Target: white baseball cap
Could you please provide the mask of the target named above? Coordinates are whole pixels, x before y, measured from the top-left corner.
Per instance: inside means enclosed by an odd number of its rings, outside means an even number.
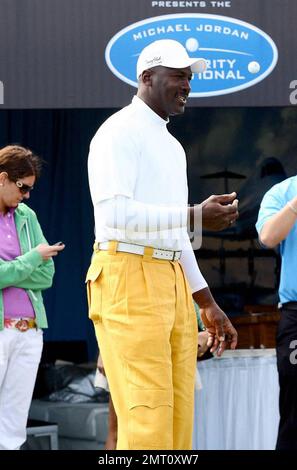
[[[190,58],[186,50],[182,44],[177,41],[170,39],[161,39],[153,42],[144,48],[140,54],[137,63],[137,78],[141,75],[143,71],[157,66],[161,66],[178,69],[181,68],[191,67],[192,72],[197,73],[205,71],[207,67],[205,59],[199,58]]]

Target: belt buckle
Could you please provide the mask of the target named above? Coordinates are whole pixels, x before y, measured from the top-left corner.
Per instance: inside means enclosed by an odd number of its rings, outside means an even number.
[[[15,329],[16,328],[21,332],[26,332],[29,328],[29,324],[28,320],[20,319],[20,321],[19,319],[15,325]]]
[[[173,261],[176,261],[180,259],[180,251],[174,251],[173,254]]]

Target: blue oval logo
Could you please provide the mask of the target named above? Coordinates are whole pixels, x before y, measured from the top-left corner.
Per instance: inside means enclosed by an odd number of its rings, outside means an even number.
[[[205,97],[232,93],[252,86],[261,81],[271,73],[277,63],[278,57],[277,47],[271,37],[258,28],[250,24],[234,18],[209,14],[190,13],[188,14],[174,14],[155,17],[134,23],[118,32],[109,42],[105,51],[105,59],[110,69],[118,78],[137,88],[136,65],[139,54],[145,46],[158,39],[174,39],[180,42],[186,49],[190,57],[200,57],[207,60],[207,69],[204,73],[194,74],[191,84],[191,97]]]

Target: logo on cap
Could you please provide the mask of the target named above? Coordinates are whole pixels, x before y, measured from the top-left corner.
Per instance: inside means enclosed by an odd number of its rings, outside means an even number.
[[[147,63],[148,68],[151,67],[158,65],[161,65],[162,63],[162,58],[161,56],[157,56],[150,60],[146,60],[146,65]]]

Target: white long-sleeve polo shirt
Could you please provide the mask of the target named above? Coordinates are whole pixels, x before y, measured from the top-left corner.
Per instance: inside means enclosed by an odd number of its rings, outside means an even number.
[[[181,261],[193,293],[207,286],[197,264],[187,232],[187,210],[188,193],[185,152],[182,146],[167,130],[167,123],[139,98],[135,96],[130,104],[106,120],[98,130],[91,142],[88,164],[90,190],[94,207],[95,225],[95,237],[97,242],[115,240],[155,247],[160,249],[183,250]]]

